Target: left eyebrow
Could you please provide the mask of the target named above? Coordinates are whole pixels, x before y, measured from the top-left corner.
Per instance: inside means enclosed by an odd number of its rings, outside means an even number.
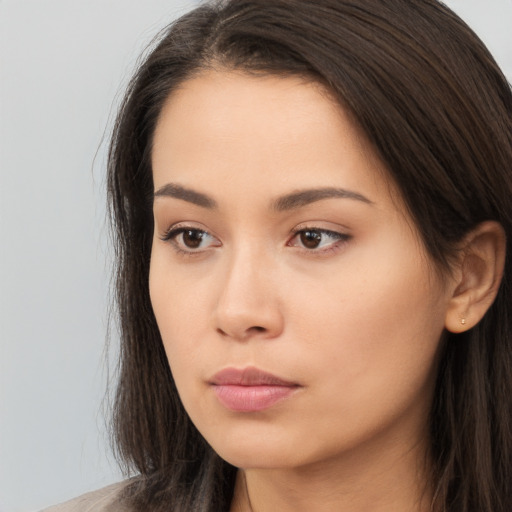
[[[292,210],[305,206],[311,203],[326,199],[335,198],[345,198],[359,201],[371,205],[374,203],[364,196],[356,192],[340,188],[326,187],[328,188],[309,189],[297,191],[278,198],[272,203],[272,209],[278,212]]]

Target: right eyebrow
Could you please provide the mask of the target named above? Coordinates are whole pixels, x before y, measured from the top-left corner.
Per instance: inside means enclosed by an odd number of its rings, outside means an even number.
[[[159,197],[171,197],[192,203],[203,208],[214,209],[218,207],[217,203],[214,199],[207,195],[174,183],[168,183],[155,191],[153,197],[155,199]]]

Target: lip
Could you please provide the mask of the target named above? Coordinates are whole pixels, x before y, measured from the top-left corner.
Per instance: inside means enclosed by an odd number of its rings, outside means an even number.
[[[282,379],[272,374],[253,367],[248,367],[243,369],[227,368],[215,374],[209,382],[217,398],[224,407],[236,412],[256,412],[265,410],[288,398],[300,388],[299,384]]]

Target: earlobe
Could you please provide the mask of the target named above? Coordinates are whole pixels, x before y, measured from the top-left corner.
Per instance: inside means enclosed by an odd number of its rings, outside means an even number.
[[[449,331],[455,333],[463,332],[473,327],[481,320],[496,297],[501,281],[504,269],[506,250],[506,238],[503,228],[497,221],[487,221],[480,224],[467,235],[461,248],[461,254],[457,279],[446,311],[445,328]]]

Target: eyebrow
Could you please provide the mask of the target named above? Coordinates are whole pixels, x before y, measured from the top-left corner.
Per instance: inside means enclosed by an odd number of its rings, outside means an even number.
[[[373,204],[373,202],[361,194],[356,192],[341,188],[325,187],[326,188],[309,189],[301,190],[279,197],[271,203],[271,208],[275,211],[279,212],[297,209],[312,203],[322,200],[334,198],[345,198],[360,201],[367,204]],[[218,207],[217,202],[209,196],[203,193],[172,183],[168,183],[154,192],[154,198],[161,197],[172,197],[186,201],[208,209],[214,209]]]
[[[340,188],[327,187],[327,188],[310,189],[302,190],[288,194],[279,198],[273,202],[272,207],[277,212],[297,209],[317,201],[334,198],[346,198],[360,201],[367,204],[373,204],[373,202],[364,196],[356,192]]]
[[[154,198],[161,197],[171,197],[183,200],[197,205],[204,208],[213,209],[217,208],[217,202],[212,198],[207,195],[179,185],[171,183],[168,183],[154,192]]]

